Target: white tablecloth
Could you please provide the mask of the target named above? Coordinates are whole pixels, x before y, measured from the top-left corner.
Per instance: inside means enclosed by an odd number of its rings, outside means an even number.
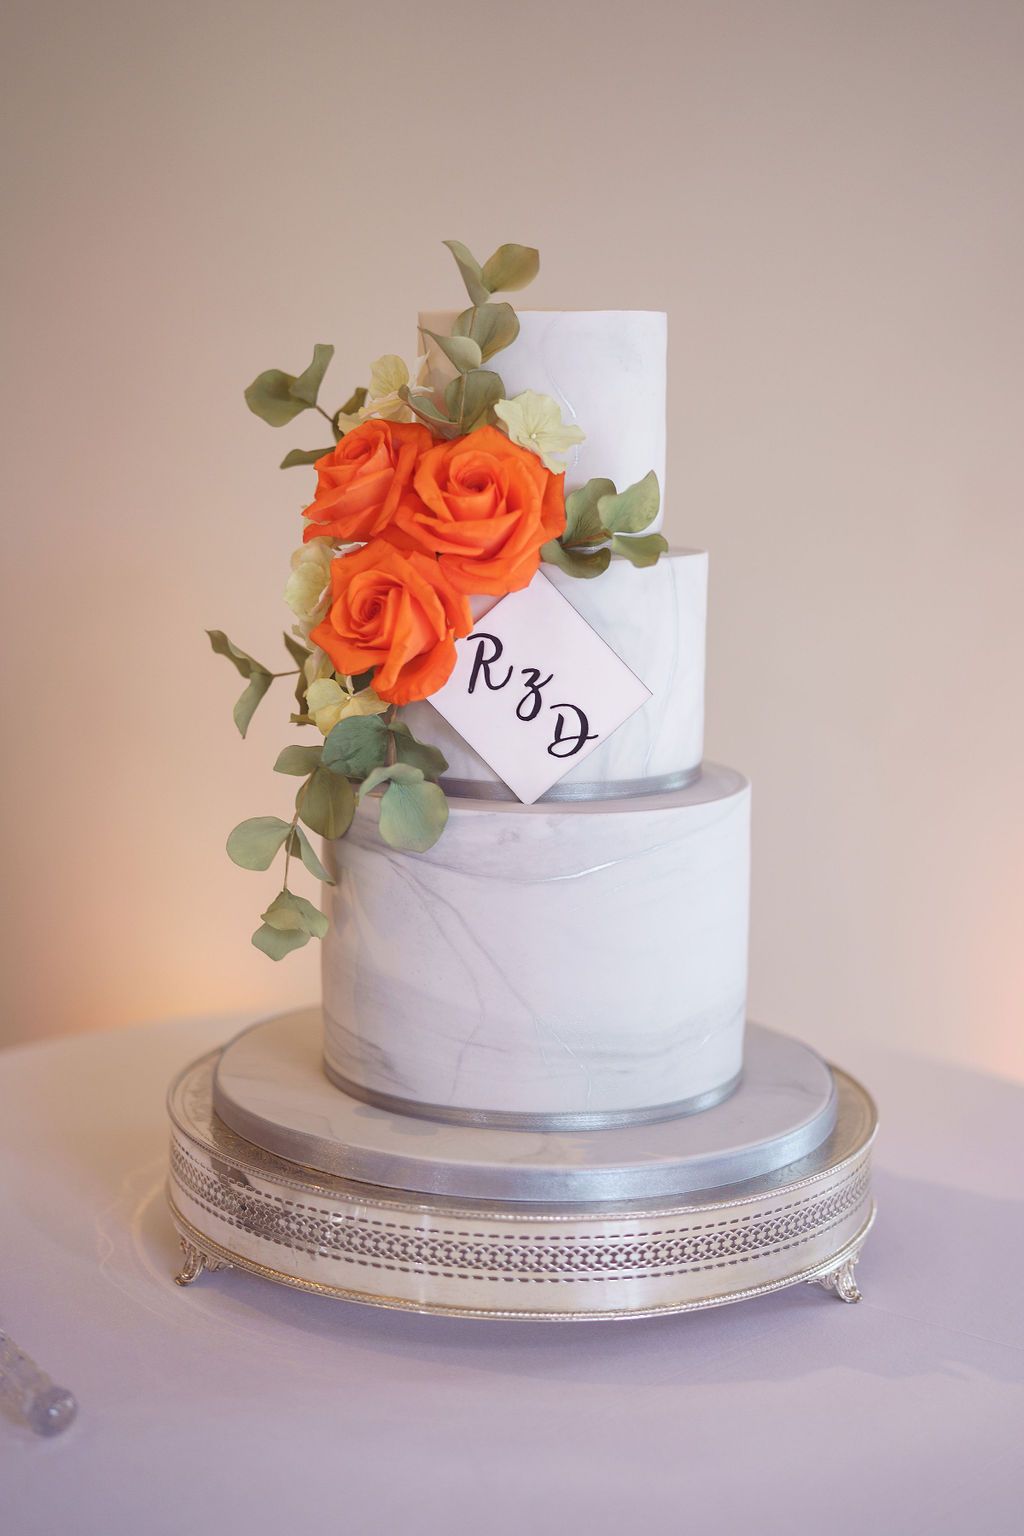
[[[866,1299],[854,1308],[808,1286],[709,1313],[625,1323],[543,1325],[449,1320],[384,1312],[298,1294],[237,1272],[207,1275],[187,1291],[171,1284],[179,1251],[163,1206],[165,1085],[177,1068],[234,1032],[223,1019],[88,1036],[0,1053],[0,1323],[81,1401],[79,1421],[63,1436],[45,1442],[0,1412],[0,1527],[6,1536],[191,1536],[336,1531],[345,1535],[484,1531],[485,1536],[623,1533],[901,1533],[1018,1533],[1022,1528],[1024,1396],[1024,1087],[898,1056],[844,1062],[876,1092],[882,1117],[876,1181],[880,1215],[858,1271]]]

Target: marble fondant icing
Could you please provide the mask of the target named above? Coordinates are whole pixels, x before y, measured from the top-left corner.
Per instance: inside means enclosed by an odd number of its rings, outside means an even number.
[[[587,438],[567,454],[566,487],[568,491],[595,477],[609,478],[620,491],[655,470],[665,503],[666,393],[667,315],[651,311],[517,311],[521,330],[515,342],[495,356],[494,363],[509,397],[529,389],[557,400],[565,422],[581,426]],[[424,335],[431,382],[439,389],[453,377],[454,369],[432,341]],[[420,313],[421,330],[448,335],[458,311]],[[661,513],[650,531],[661,527]]]
[[[741,1069],[746,993],[749,874],[749,784],[733,770],[708,765],[697,784],[672,794],[553,806],[454,800],[445,835],[427,854],[394,853],[379,841],[373,796],[364,802],[346,839],[326,845],[326,860],[338,884],[328,889],[329,930],[322,944],[326,1060],[329,1070],[364,1092],[467,1111],[519,1115],[616,1113],[671,1104],[722,1089]]]
[[[535,580],[550,580],[650,689],[652,697],[586,758],[563,776],[558,785],[566,787],[630,784],[642,789],[643,781],[693,770],[700,764],[703,751],[705,655],[708,559],[704,551],[674,551],[644,570],[616,556],[597,580],[573,578],[551,565],[544,565]],[[416,736],[439,747],[449,763],[447,779],[498,785],[498,776],[427,700],[407,707],[401,713]],[[485,600],[477,616],[491,605]]]

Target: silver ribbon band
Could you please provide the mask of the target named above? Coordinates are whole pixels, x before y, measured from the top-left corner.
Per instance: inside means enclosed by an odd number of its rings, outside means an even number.
[[[701,764],[692,768],[645,778],[574,783],[558,782],[542,795],[537,803],[599,801],[676,792],[697,782],[701,775]],[[519,799],[503,782],[450,777],[442,777],[438,782],[448,797],[515,802]]]
[[[325,1059],[324,1072],[331,1082],[349,1096],[384,1111],[456,1126],[541,1132],[588,1131],[641,1126],[690,1115],[715,1107],[729,1097],[740,1084],[742,1072],[714,1089],[675,1102],[631,1110],[564,1112],[526,1112],[473,1110],[451,1106],[426,1103],[370,1089],[353,1082],[338,1072]]]

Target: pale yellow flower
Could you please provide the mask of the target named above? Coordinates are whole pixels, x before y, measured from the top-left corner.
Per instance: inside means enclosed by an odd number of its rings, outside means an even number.
[[[398,355],[388,354],[377,359],[372,365],[366,401],[356,415],[339,417],[340,424],[346,431],[372,417],[399,422],[411,422],[415,416],[398,391],[406,386],[413,394],[425,392],[426,386],[418,382],[422,377],[425,358],[418,359],[414,370],[417,382],[413,383],[409,368]]]
[[[326,678],[332,678],[334,674],[334,666],[329,656],[317,646],[313,646],[303,665],[305,680],[307,686]],[[295,629],[297,633],[301,636],[301,630]]]
[[[494,410],[512,441],[536,454],[551,472],[560,473],[566,469],[565,461],[553,456],[564,453],[584,440],[585,434],[578,426],[562,423],[560,406],[550,397],[527,390],[508,400],[497,401]]]
[[[340,720],[355,716],[381,715],[390,707],[376,695],[372,688],[366,688],[358,692],[349,692],[334,678],[323,678],[312,683],[306,690],[307,710],[319,730],[325,737]]]
[[[311,630],[323,619],[328,607],[330,579],[330,564],[335,552],[332,540],[325,538],[317,538],[305,544],[291,555],[291,572],[285,590],[285,601],[299,621],[298,634],[307,639]]]

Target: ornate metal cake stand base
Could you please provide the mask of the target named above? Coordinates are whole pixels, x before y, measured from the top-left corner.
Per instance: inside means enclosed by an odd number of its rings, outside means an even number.
[[[263,1150],[230,1130],[213,1110],[213,1079],[219,1052],[189,1067],[168,1098],[172,1129],[169,1202],[185,1255],[176,1283],[187,1287],[206,1270],[235,1267],[302,1291],[390,1308],[467,1317],[538,1320],[630,1318],[697,1310],[756,1297],[802,1282],[815,1283],[849,1303],[860,1299],[852,1273],[874,1217],[869,1162],[877,1118],[870,1097],[854,1079],[833,1068],[838,1098],[835,1129],[812,1153],[768,1175],[683,1196],[612,1202],[523,1203],[420,1194],[321,1173]]]

